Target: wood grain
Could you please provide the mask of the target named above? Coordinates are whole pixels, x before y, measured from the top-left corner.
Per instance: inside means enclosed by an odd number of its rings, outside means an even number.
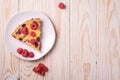
[[[59,10],[58,5],[61,0],[0,0],[0,37],[1,35],[0,42],[0,80],[14,80],[10,77],[15,77],[14,73],[15,74],[19,73],[20,79],[21,80],[120,80],[120,0],[63,0],[61,1],[65,3],[67,9],[60,9]],[[16,13],[24,11],[29,11],[27,10],[31,10],[31,11],[35,10],[44,12],[52,21],[56,31],[56,42],[53,48],[46,56],[39,60],[35,61],[26,61],[19,59],[11,54],[9,50],[6,47],[4,38],[5,26],[9,18],[15,14]],[[32,72],[32,68],[40,62],[41,62],[48,66],[49,70],[49,71],[44,77]]]
[[[17,74],[15,73],[19,73],[19,59],[12,55],[8,49],[7,49],[5,44],[4,41],[5,43],[4,36],[5,38],[4,34],[6,22],[9,20],[7,19],[11,17],[11,15],[15,14],[18,10],[18,5],[17,7],[18,0],[8,0],[10,1],[4,0],[0,0],[0,29],[1,27],[0,32],[0,37],[1,35],[0,42],[0,80],[10,80],[12,79],[12,75]]]
[[[96,29],[96,0],[90,0],[92,1],[86,0],[76,0],[74,1],[72,0],[70,6],[71,4],[70,14],[71,18],[70,19],[70,79],[73,80],[96,80],[96,50],[97,50],[96,47]]]
[[[69,0],[63,0],[63,2],[64,2],[66,6],[66,10],[62,10],[58,8],[58,3],[59,5],[60,0],[54,0],[54,2],[53,2],[49,0],[44,0],[43,4],[44,2],[43,10],[50,18],[53,22],[57,33],[57,39],[54,47],[52,51],[47,55],[45,59],[45,63],[48,65],[49,69],[49,73],[46,75],[45,80],[70,80],[69,73],[69,29],[70,27],[69,28],[70,21],[69,23],[70,17],[69,12],[70,6],[69,8],[70,4],[69,6]],[[52,74],[54,75],[51,75]]]
[[[33,72],[32,70],[35,65],[36,67],[39,62],[44,62],[44,58],[42,59],[41,59],[37,61],[32,61],[28,62],[23,60],[20,61],[20,76],[21,74],[20,79],[23,80],[32,80],[30,79],[35,80],[43,80],[43,77]],[[19,12],[25,11],[29,11],[36,10],[42,11],[42,4],[43,6],[42,0],[30,0],[27,2],[25,1],[27,0],[20,0],[19,3]],[[27,3],[27,5],[25,4]]]
[[[97,3],[97,15],[98,13],[97,19],[98,35],[96,36],[100,37],[98,39],[98,53],[99,51],[98,57],[99,61],[98,68],[98,79],[101,80],[119,80],[120,78],[120,64],[119,66],[120,62],[120,13],[119,15],[120,11],[120,1],[118,0],[99,0]]]

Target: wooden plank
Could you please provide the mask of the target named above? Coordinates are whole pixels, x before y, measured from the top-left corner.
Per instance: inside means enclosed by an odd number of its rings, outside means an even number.
[[[0,80],[11,80],[11,77],[17,75],[15,74],[20,73],[20,80],[74,80],[119,80],[120,78],[120,24],[120,1],[118,0],[61,0],[65,3],[66,7],[67,8],[62,10],[57,7],[60,0],[28,0],[30,1],[22,0],[0,0],[0,37],[1,35],[0,44],[0,65],[1,63],[0,70]],[[43,58],[37,61],[32,61],[28,62],[23,60],[20,60],[11,54],[10,55],[10,51],[6,48],[6,46],[4,42],[4,31],[5,25],[8,19],[9,18],[15,14],[19,9],[19,12],[29,10],[38,10],[42,11],[48,15],[53,22],[56,30],[57,36],[56,44],[55,45],[53,49]],[[33,72],[32,73],[32,68],[40,62],[42,62],[49,67],[49,72],[43,77]]]
[[[35,66],[40,62],[44,62],[44,58],[41,59],[36,61],[28,61],[30,62],[22,60],[20,62],[20,79],[23,80],[32,80],[30,79],[35,80],[43,80],[43,77],[37,74],[32,71],[33,67]],[[42,11],[42,9],[43,3],[42,5],[43,1],[41,0],[30,0],[28,1],[24,0],[20,0],[19,3],[19,12],[26,11],[31,11],[35,10]]]
[[[35,80],[43,79],[43,77],[39,76],[39,75],[32,72],[31,73],[31,68],[40,62],[46,63],[45,64],[48,66],[49,70],[49,74],[48,72],[44,78],[46,80],[69,80],[69,8],[66,8],[68,9],[61,11],[63,10],[61,10],[57,7],[59,2],[59,0],[54,1],[54,0],[51,1],[47,0],[43,1],[43,2],[39,0],[30,0],[27,4],[29,5],[26,5],[26,1],[25,0],[21,0],[19,5],[19,9],[20,11],[27,10],[40,10],[47,14],[50,17],[54,24],[56,29],[57,29],[57,41],[56,45],[58,45],[53,48],[55,49],[50,52],[49,53],[45,58],[46,59],[40,59],[39,61],[35,62],[29,62],[21,61],[20,66],[22,76],[21,77],[22,80],[34,79]],[[70,6],[69,5],[69,1],[65,1],[66,5]],[[38,6],[41,5],[43,6]]]
[[[97,40],[96,33],[97,35],[96,29],[97,31],[96,22],[96,0],[70,0],[70,31],[70,80],[96,80],[97,67],[96,63],[97,57],[96,59],[97,53],[96,55],[97,50],[96,45],[97,47]]]
[[[57,34],[56,42],[54,47],[52,51],[46,56],[45,60],[45,64],[49,67],[49,71],[46,76],[45,79],[46,80],[70,80],[69,75],[69,66],[70,68],[69,63],[69,37],[70,31],[69,33],[70,26],[69,28],[70,21],[70,17],[69,13],[70,11],[70,7],[69,0],[62,0],[63,4],[64,2],[66,6],[66,9],[62,9],[64,10],[58,8],[59,1],[60,2],[62,1],[58,0],[44,0],[43,3],[43,10],[50,18],[52,20],[56,30]]]
[[[120,1],[118,0],[98,0],[97,5],[97,24],[98,32],[97,36],[99,36],[98,39],[98,61],[99,59],[98,64],[98,79],[101,80],[120,80]]]
[[[19,59],[12,55],[8,49],[6,47],[4,37],[5,37],[4,35],[5,27],[6,23],[10,17],[14,15],[18,10],[18,0],[0,0],[0,37],[1,35],[0,42],[0,80],[12,80],[10,79],[14,80],[12,78],[13,74],[15,79],[15,75],[17,77],[19,77]]]

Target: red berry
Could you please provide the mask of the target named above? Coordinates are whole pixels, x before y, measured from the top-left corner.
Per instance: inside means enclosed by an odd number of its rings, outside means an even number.
[[[40,75],[44,76],[45,75],[45,71],[43,71],[39,72]]]
[[[65,7],[64,3],[62,2],[60,2],[58,6],[60,9],[64,9]]]
[[[46,72],[48,72],[48,68],[46,67],[47,66],[43,67],[43,70]]]
[[[39,62],[38,67],[43,68],[44,66],[44,64],[40,63]]]
[[[22,53],[23,58],[24,57],[28,57],[28,55],[29,55],[27,50],[25,48]]]
[[[42,69],[38,67],[34,67],[33,70],[35,72],[40,72],[41,70]]]
[[[33,70],[34,72],[38,72],[36,70],[36,67],[34,67]]]
[[[30,42],[30,43],[34,45],[35,43],[35,39],[31,39]]]
[[[34,37],[35,36],[35,32],[31,31],[33,32],[30,32],[30,36]]]
[[[45,71],[46,73],[48,70],[48,69],[43,63],[39,63],[38,66],[33,68],[33,71],[43,76],[45,75]]]
[[[20,55],[21,54],[23,50],[22,48],[18,48],[17,51]]]
[[[34,53],[33,52],[29,52],[29,57],[34,57]]]
[[[34,21],[31,25],[31,29],[36,30],[38,28],[38,24],[35,22]]]
[[[21,33],[26,34],[28,34],[28,30],[27,27],[23,27],[21,31]]]

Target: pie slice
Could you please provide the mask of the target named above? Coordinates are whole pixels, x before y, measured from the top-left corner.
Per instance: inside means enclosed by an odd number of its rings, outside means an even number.
[[[21,41],[21,42],[25,43],[35,49],[39,51],[40,51],[41,45],[39,44],[41,44],[40,40],[41,36],[41,22],[40,18],[33,18],[29,20],[28,20],[22,24],[17,27],[11,35],[16,39]]]

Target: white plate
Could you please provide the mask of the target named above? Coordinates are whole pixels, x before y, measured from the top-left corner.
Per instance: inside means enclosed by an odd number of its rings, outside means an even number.
[[[22,12],[17,14],[11,18],[8,22],[6,26],[5,36],[5,40],[8,47],[8,48],[12,53],[13,54],[18,57],[25,60],[36,60],[41,58],[48,53],[53,46],[54,44],[56,35],[55,32],[53,25],[50,20],[46,15],[39,11],[25,11],[27,12]],[[18,25],[32,18],[37,18],[39,17],[42,21],[42,31],[41,46],[41,51],[38,51],[27,45],[17,40],[11,36],[12,33]],[[33,58],[27,58],[23,57],[16,52],[17,48],[18,48],[21,47],[28,50],[33,52],[35,53],[35,57]]]

